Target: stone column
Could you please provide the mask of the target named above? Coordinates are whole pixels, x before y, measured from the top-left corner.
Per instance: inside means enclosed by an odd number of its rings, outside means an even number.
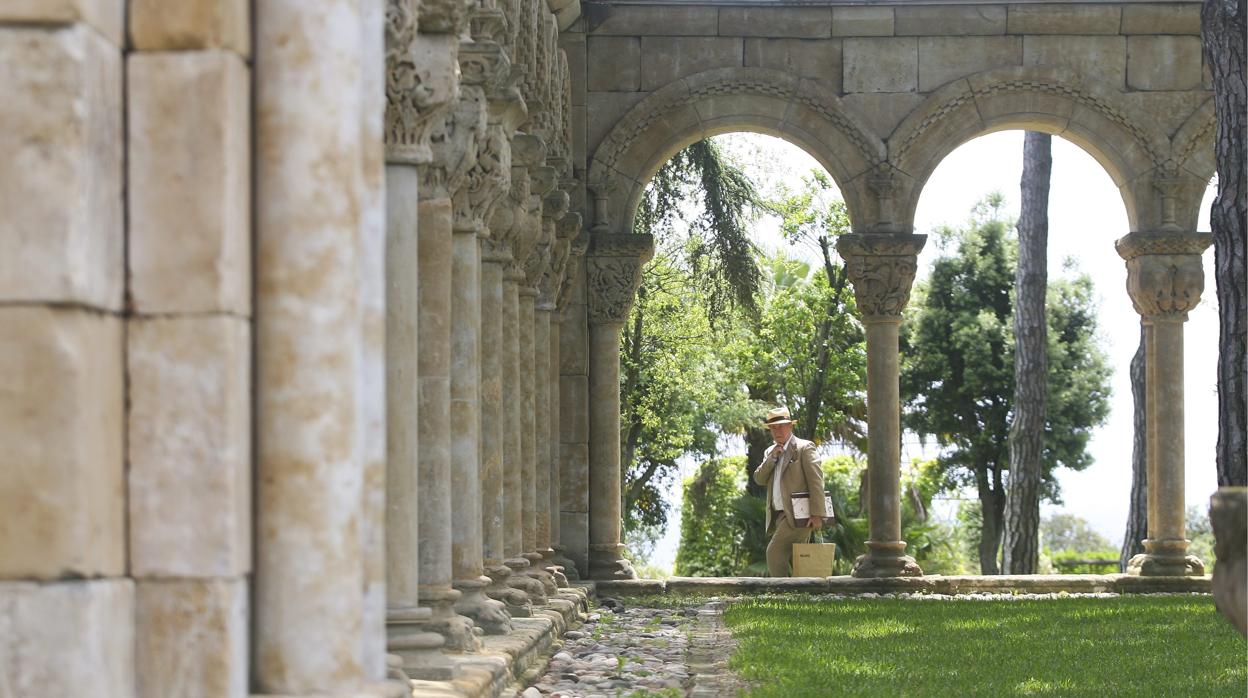
[[[136,613],[141,605],[135,582],[127,578],[127,342],[125,311],[126,231],[123,204],[127,192],[122,11],[116,4],[60,6],[35,2],[22,7],[6,6],[0,23],[0,151],[5,157],[0,183],[0,393],[0,595],[4,629],[0,634],[0,685],[14,695],[72,695],[85,687],[102,695],[136,696]],[[168,357],[166,373],[194,382],[183,369],[190,360],[209,358],[209,370],[227,374],[249,343],[235,341],[248,322],[227,323],[205,315],[196,325],[209,337],[215,328],[227,331],[202,352]],[[228,483],[250,466],[245,454],[208,452],[179,462],[154,461],[155,475],[176,476],[200,463],[220,465],[216,476]],[[234,150],[206,163],[210,187],[228,182],[218,165],[240,154]],[[191,511],[166,532],[171,539],[195,533],[185,526],[201,512]],[[203,115],[233,133],[228,108]],[[176,127],[158,129],[158,134],[193,146]],[[221,395],[207,390],[190,398],[196,407]],[[249,559],[222,555],[221,566],[247,565]],[[190,415],[174,406],[164,423],[178,422]],[[246,506],[216,513],[223,520],[232,513],[246,521]],[[230,232],[237,219],[224,215],[217,232]],[[214,432],[226,437],[227,425],[209,414]],[[221,633],[234,633],[237,616],[227,617]],[[176,323],[171,319],[161,336],[175,339]],[[207,534],[223,545],[230,539],[215,528]],[[157,446],[171,445],[165,434],[152,434]],[[149,415],[159,419],[166,405],[159,403]],[[224,73],[229,55],[212,62]],[[161,230],[172,237],[190,237],[179,230]],[[208,615],[222,617],[216,605],[193,623]],[[221,667],[233,679],[236,664]],[[196,215],[194,229],[207,232]]]
[[[367,676],[362,662],[364,565],[361,541],[363,478],[357,414],[361,400],[360,363],[359,243],[362,196],[359,82],[362,56],[359,2],[334,1],[312,9],[297,0],[266,0],[255,5],[255,76],[256,114],[256,202],[256,522],[252,670],[254,689],[275,695],[358,691]]]
[[[1116,249],[1126,262],[1128,272],[1127,289],[1146,326],[1146,401],[1148,436],[1147,462],[1149,490],[1148,537],[1144,542],[1145,553],[1135,556],[1128,565],[1128,574],[1155,576],[1203,575],[1204,562],[1186,553],[1189,542],[1185,536],[1184,503],[1184,437],[1183,326],[1189,311],[1199,303],[1204,281],[1201,254],[1212,242],[1210,234],[1161,231],[1131,233],[1116,242]]]
[[[418,206],[418,323],[419,445],[418,449],[420,542],[420,605],[432,608],[433,616],[427,627],[445,636],[448,648],[458,651],[476,651],[481,647],[470,619],[455,612],[454,605],[461,595],[452,586],[452,530],[455,525],[452,502],[456,495],[452,485],[453,442],[451,411],[451,358],[453,235],[453,211],[451,193],[457,188],[476,157],[476,139],[486,126],[481,101],[466,93],[445,116],[438,130],[439,139],[433,142],[433,163],[421,166],[420,199]]]
[[[581,577],[588,575],[589,481],[589,414],[587,297],[584,271],[586,261],[583,255],[571,259],[569,266],[574,270],[567,283],[570,290],[562,302],[563,316],[560,333],[560,420],[559,468],[560,472],[560,541]],[[582,234],[583,239],[588,240],[588,234]]]
[[[644,235],[599,234],[592,237],[586,264],[589,324],[589,574],[592,579],[636,578],[631,565],[622,555],[621,522],[619,349],[621,330],[627,319],[640,278],[642,266],[653,255],[653,237]]]
[[[430,138],[442,112],[458,95],[452,37],[447,40],[417,36],[415,8],[409,0],[388,0],[386,35],[387,102],[385,115],[386,197],[386,454],[386,618],[388,651],[400,658],[402,669],[410,677],[440,681],[454,676],[453,668],[439,651],[446,643],[441,635],[425,630],[433,612],[419,605],[419,510],[418,435],[419,393],[417,380],[419,175],[418,166],[431,162]],[[418,99],[405,86],[415,83],[427,91]],[[419,72],[420,80],[410,79]]]
[[[900,501],[900,416],[898,351],[898,329],[916,271],[917,255],[925,243],[927,236],[917,235],[848,234],[838,239],[837,250],[845,261],[865,330],[868,356],[867,376],[868,434],[868,499],[869,529],[868,552],[856,559],[852,574],[857,577],[922,576],[922,571],[912,557],[905,555],[905,542],[901,540]]]
[[[535,560],[528,555],[537,549],[536,528],[537,524],[536,495],[535,431],[534,356],[535,307],[536,290],[527,284],[527,279],[522,279],[518,292],[518,347],[517,362],[519,378],[520,438],[522,470],[522,550],[531,563]]]

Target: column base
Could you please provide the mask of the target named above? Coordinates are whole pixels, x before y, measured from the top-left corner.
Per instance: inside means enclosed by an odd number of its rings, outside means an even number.
[[[446,640],[446,649],[457,652],[478,652],[482,647],[472,620],[455,612],[454,605],[461,596],[460,592],[446,586],[422,586],[419,590],[419,604],[423,607],[429,608],[432,612],[430,619],[426,625],[427,630],[440,634]]]
[[[1146,552],[1135,556],[1128,562],[1126,573],[1130,575],[1143,576],[1199,576],[1205,573],[1204,563],[1194,555],[1187,555],[1186,551],[1190,542],[1186,539],[1147,539],[1143,542]]]
[[[580,576],[574,561],[566,556],[566,547],[561,545],[555,545],[553,548],[555,554],[552,560],[554,564],[560,566],[566,579],[571,580],[579,580]]]
[[[454,679],[458,673],[455,667],[441,651],[446,646],[446,640],[442,635],[427,630],[427,625],[432,617],[432,610],[423,607],[387,608],[386,626],[387,636],[387,662],[391,678],[445,681]],[[397,657],[397,672],[394,661]]]
[[[532,603],[541,604],[546,603],[547,599],[544,585],[538,580],[528,575],[527,571],[530,566],[529,561],[523,557],[515,557],[504,560],[504,564],[510,569],[511,574],[506,583],[512,588],[523,591]]]
[[[509,580],[512,574],[510,568],[502,564],[486,564],[484,570],[491,583],[483,592],[489,597],[504,604],[507,612],[512,618],[523,617],[532,617],[532,604],[527,594],[522,590],[509,586]]]
[[[923,572],[913,557],[905,555],[905,541],[866,541],[868,553],[861,555],[856,559],[851,573],[854,578],[914,577],[923,576]]]
[[[482,576],[475,579],[455,580],[452,586],[463,595],[452,606],[455,612],[470,619],[488,635],[501,635],[510,632],[512,627],[511,618],[506,611],[503,603],[488,597],[485,592],[491,581],[489,577]]]
[[[544,591],[547,597],[557,594],[558,586],[554,577],[549,570],[546,569],[541,565],[544,560],[543,555],[539,552],[528,552],[521,555],[529,561],[530,565],[525,574],[539,581],[543,586]]]
[[[590,544],[589,549],[589,569],[590,579],[636,579],[637,575],[630,562],[623,557],[624,546],[620,544]]]
[[[539,550],[542,557],[539,566],[553,577],[557,588],[568,588],[569,584],[568,579],[564,573],[563,568],[555,562],[555,551],[550,547]]]

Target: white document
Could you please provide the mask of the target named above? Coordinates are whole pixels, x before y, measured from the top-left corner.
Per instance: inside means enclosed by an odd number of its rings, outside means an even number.
[[[806,519],[810,517],[810,506],[809,493],[805,492],[798,492],[793,494],[791,501],[793,513],[795,519]],[[826,514],[824,518],[829,518],[833,517],[833,507],[831,499],[829,495],[825,494],[824,499]]]

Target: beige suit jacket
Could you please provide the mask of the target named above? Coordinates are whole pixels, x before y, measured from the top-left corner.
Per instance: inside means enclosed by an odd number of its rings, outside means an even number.
[[[791,436],[782,453],[778,454],[774,445],[768,450],[761,465],[755,470],[753,478],[756,483],[766,487],[766,529],[770,534],[775,523],[772,519],[773,483],[773,471],[780,467],[780,493],[785,513],[791,523],[795,521],[792,509],[791,497],[793,492],[809,492],[812,516],[826,517],[825,503],[823,498],[824,484],[820,461],[816,456],[813,442]]]

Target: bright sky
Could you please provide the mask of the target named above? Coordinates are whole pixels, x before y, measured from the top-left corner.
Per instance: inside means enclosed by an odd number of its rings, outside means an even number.
[[[1113,247],[1114,240],[1129,232],[1125,208],[1111,178],[1089,154],[1067,141],[1054,137],[1049,216],[1049,275],[1061,274],[1063,258],[1072,257],[1094,280],[1099,301],[1099,325],[1113,367],[1111,413],[1107,423],[1095,431],[1089,447],[1096,462],[1083,472],[1059,471],[1064,505],[1043,505],[1043,515],[1064,511],[1083,517],[1116,545],[1121,541],[1129,505],[1132,439],[1132,403],[1128,365],[1139,341],[1138,318],[1125,291],[1126,269]],[[994,133],[968,142],[948,156],[925,185],[916,214],[915,232],[928,233],[941,225],[963,225],[975,203],[992,190],[1004,193],[1009,217],[1017,217],[1022,166],[1023,131]],[[1185,379],[1186,502],[1205,508],[1216,487],[1215,456],[1217,413],[1216,395],[1217,315],[1213,275],[1213,250],[1205,252],[1205,290],[1201,302],[1185,325]],[[801,186],[801,176],[820,165],[802,150],[780,139],[753,134],[733,134],[716,138],[766,190],[784,181],[791,189]],[[817,260],[817,250],[794,250],[780,239],[776,220],[761,220],[756,227],[756,242],[767,251],[783,247],[792,253]],[[653,562],[669,568],[675,557],[676,535],[669,535],[657,544]],[[1202,205],[1198,229],[1209,231],[1209,208],[1215,192],[1211,186]],[[920,257],[920,276],[925,275],[937,253],[931,241]],[[920,455],[916,444],[902,458]],[[667,530],[675,534],[680,530],[674,520]],[[679,491],[672,493],[671,500],[679,503]]]

